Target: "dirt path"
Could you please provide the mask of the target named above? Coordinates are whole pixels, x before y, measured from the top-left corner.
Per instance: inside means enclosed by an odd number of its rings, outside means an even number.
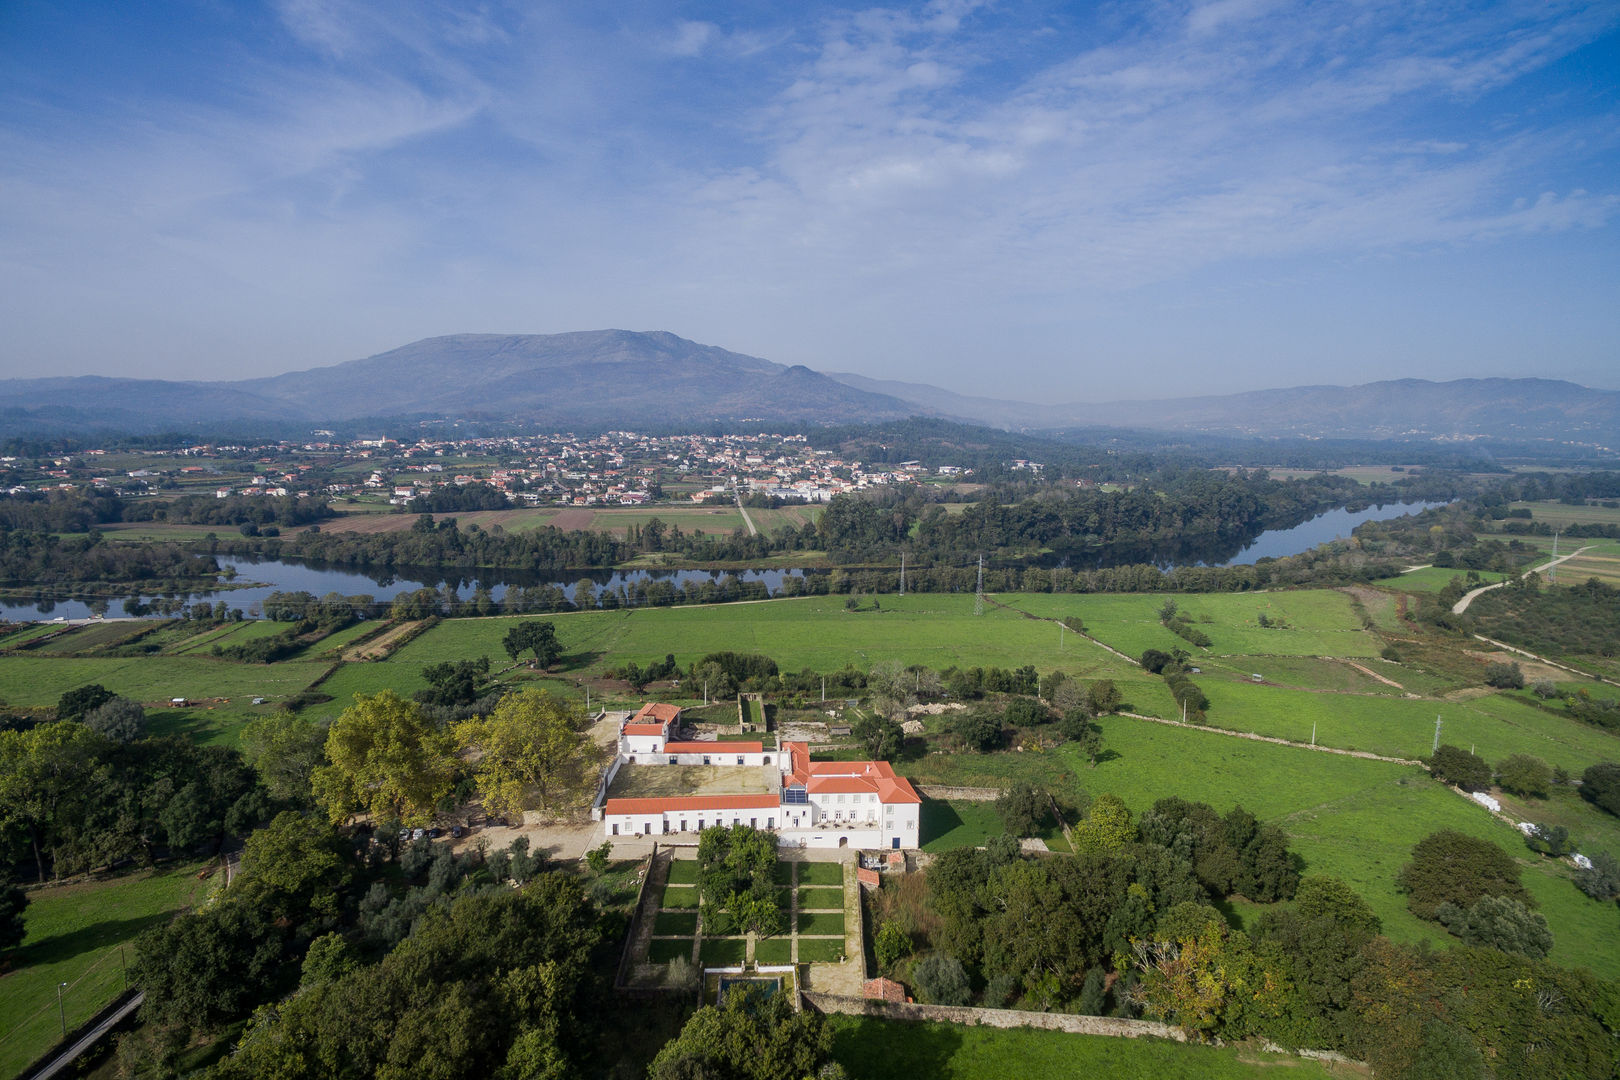
[[[1452,610],[1453,614],[1461,614],[1465,612],[1474,599],[1485,592],[1503,587],[1508,582],[1504,581],[1482,586],[1468,592],[1454,604]],[[1532,573],[1540,573],[1577,556],[1590,549],[1593,545],[1586,545],[1568,554],[1556,558],[1524,572],[1520,577],[1527,577]]]
[[[1344,658],[1336,658],[1351,667],[1382,683],[1398,689],[1405,690],[1404,686],[1386,677],[1375,672],[1363,665]]]
[[[758,536],[758,531],[747,510],[743,505],[740,495],[740,491],[734,478],[731,485],[738,509],[744,521],[750,536]]]
[[[1586,672],[1528,651],[1482,635],[1474,634],[1473,638],[1487,643],[1511,654],[1515,654],[1564,672],[1607,684],[1620,686],[1620,682]]]
[[[996,600],[992,596],[986,595],[985,599],[992,606],[1021,615],[1025,618],[1037,621],[1045,621],[1059,625],[1067,631],[1136,666],[1140,666],[1140,661],[1102,642],[1083,631],[1076,631],[1068,627],[1059,619],[1039,616]]]

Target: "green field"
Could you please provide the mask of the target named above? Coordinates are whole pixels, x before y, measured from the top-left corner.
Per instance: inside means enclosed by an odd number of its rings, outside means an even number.
[[[834,1034],[833,1057],[844,1066],[852,1080],[886,1080],[898,1076],[946,1080],[1002,1080],[1013,1075],[1022,1080],[1236,1080],[1322,1080],[1340,1074],[1319,1063],[1280,1054],[1268,1054],[1245,1047],[1215,1047],[1153,1039],[1129,1039],[1080,1035],[1033,1029],[1005,1029],[936,1023],[914,1023],[834,1014],[826,1021]]]
[[[0,657],[0,699],[10,704],[31,707],[54,705],[65,691],[96,682],[117,694],[148,704],[164,704],[174,697],[235,699],[296,694],[321,674],[327,665],[307,662],[285,662],[272,665],[248,665],[202,656],[119,658],[59,658],[28,656]]]
[[[844,878],[844,869],[842,863],[828,862],[803,862],[798,865],[798,882],[799,886],[842,886]]]
[[[1410,592],[1438,593],[1454,578],[1466,579],[1467,569],[1447,568],[1430,566],[1380,580],[1379,584]],[[1513,575],[1489,571],[1478,571],[1479,584],[1491,584]]]
[[[1001,835],[1006,831],[992,803],[926,799],[922,801],[920,826],[923,839],[922,850],[931,853],[951,850],[956,848],[981,846],[993,837]]]
[[[1620,976],[1620,952],[1611,945],[1620,928],[1620,909],[1590,900],[1573,887],[1567,867],[1529,852],[1516,831],[1431,779],[1419,768],[1309,751],[1118,717],[1103,718],[1105,759],[1092,770],[1067,746],[1042,754],[1016,753],[937,755],[898,764],[896,769],[915,781],[966,786],[1007,786],[1024,780],[1060,793],[1117,793],[1138,814],[1167,794],[1206,802],[1223,812],[1240,803],[1263,820],[1281,823],[1306,865],[1305,873],[1340,876],[1362,894],[1384,921],[1385,932],[1397,940],[1451,942],[1441,928],[1412,917],[1393,881],[1413,845],[1430,832],[1449,827],[1496,842],[1524,865],[1526,883],[1539,898],[1556,937],[1553,959],[1572,966],[1587,965],[1606,977]]]
[[[843,889],[832,887],[806,887],[799,890],[798,901],[799,909],[843,909]]]
[[[26,939],[13,960],[14,969],[0,977],[0,1077],[12,1077],[57,1041],[62,1031],[56,991],[59,983],[69,983],[62,997],[69,1031],[84,1022],[124,988],[122,961],[135,959],[128,944],[139,932],[202,900],[209,883],[197,879],[198,864],[157,871],[147,871],[112,880],[34,889],[25,913]],[[122,958],[118,946],[126,945]]]

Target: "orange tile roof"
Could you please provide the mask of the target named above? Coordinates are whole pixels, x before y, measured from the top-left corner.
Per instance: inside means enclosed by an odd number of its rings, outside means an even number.
[[[682,710],[677,706],[661,703],[650,702],[645,704],[632,719],[632,722],[651,722],[667,723],[677,720]]]
[[[897,777],[892,779],[886,778],[878,782],[878,793],[881,802],[885,804],[914,803],[920,804],[920,797],[908,780]]]
[[[908,1000],[904,988],[901,984],[885,978],[881,977],[866,981],[863,985],[863,998],[894,1002],[903,1003]]]
[[[662,724],[644,724],[626,723],[623,729],[623,734],[631,736],[661,736],[666,734],[666,726]]]
[[[608,799],[604,805],[604,815],[648,815],[674,811],[690,811],[760,809],[777,809],[782,804],[776,795],[714,795],[661,798]]]
[[[747,753],[758,754],[763,752],[763,746],[761,742],[702,741],[700,742],[667,742],[664,748],[665,753]]]

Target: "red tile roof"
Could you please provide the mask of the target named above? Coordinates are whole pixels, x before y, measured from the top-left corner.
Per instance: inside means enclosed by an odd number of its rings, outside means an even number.
[[[672,811],[691,811],[761,809],[778,809],[781,804],[777,795],[724,795],[627,799],[608,799],[604,805],[604,815],[649,815]]]
[[[900,1003],[907,1002],[907,997],[904,988],[901,984],[885,978],[880,977],[866,981],[863,985],[863,997],[868,998]]]
[[[682,709],[677,706],[661,703],[650,702],[645,704],[631,720],[631,722],[640,723],[650,722],[667,723],[678,720]]]
[[[667,742],[664,748],[665,753],[708,753],[712,754],[739,753],[761,754],[764,746],[759,742],[703,741],[701,742]]]
[[[662,736],[666,734],[666,724],[645,724],[625,723],[622,733],[628,736]]]

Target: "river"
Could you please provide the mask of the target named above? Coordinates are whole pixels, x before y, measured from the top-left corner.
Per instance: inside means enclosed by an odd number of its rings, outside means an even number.
[[[369,595],[381,602],[426,587],[441,589],[452,585],[461,599],[471,598],[481,581],[477,578],[446,579],[418,569],[402,571],[409,576],[372,577],[358,572],[289,561],[220,557],[220,564],[236,570],[236,580],[255,584],[208,593],[206,598],[253,616],[261,615],[263,602],[271,592],[307,592],[319,597],[334,592],[344,596]],[[1225,566],[1250,564],[1264,558],[1296,554],[1343,536],[1365,521],[1390,519],[1444,504],[1421,502],[1369,507],[1358,511],[1330,510],[1292,528],[1264,531],[1227,560],[1207,559],[1198,564]],[[515,571],[489,571],[485,577],[493,599],[500,600],[510,586],[532,587],[555,584],[572,600],[579,580],[590,579],[597,592],[651,580],[668,581],[680,590],[690,581],[716,581],[732,573],[740,581],[761,581],[774,596],[787,576],[804,576],[805,570],[790,568],[760,570],[582,571],[563,581]],[[95,612],[86,600],[0,599],[0,618],[15,621],[91,618]],[[103,612],[112,617],[124,615],[124,596],[110,599]]]

